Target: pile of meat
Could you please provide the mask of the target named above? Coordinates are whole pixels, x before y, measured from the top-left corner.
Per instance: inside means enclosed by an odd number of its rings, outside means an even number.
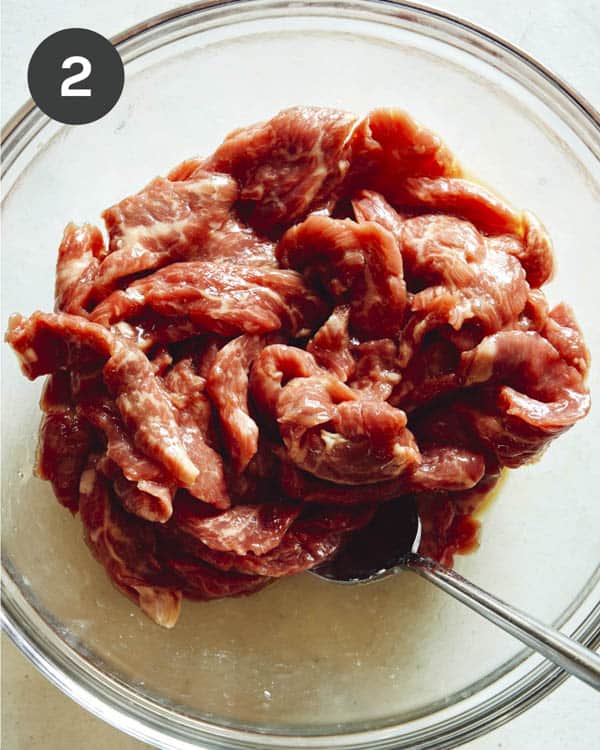
[[[476,546],[478,524],[472,514],[506,467],[516,467],[539,456],[547,444],[585,415],[591,402],[584,381],[590,358],[571,310],[562,303],[550,310],[541,287],[553,273],[552,248],[544,227],[529,213],[516,211],[487,189],[463,178],[455,159],[438,138],[400,111],[381,108],[362,118],[334,109],[295,107],[259,124],[232,132],[210,158],[189,160],[103,212],[109,243],[95,225],[67,226],[58,253],[55,312],[11,317],[7,337],[29,379],[47,375],[36,473],[51,482],[59,502],[81,517],[87,543],[116,586],[162,626],[175,625],[182,597],[199,600],[253,593],[277,577],[302,572],[333,556],[352,532],[368,524],[380,503],[414,493],[424,525],[422,551],[446,562]]]

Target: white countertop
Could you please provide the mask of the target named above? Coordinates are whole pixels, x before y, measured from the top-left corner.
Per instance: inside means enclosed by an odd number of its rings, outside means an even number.
[[[600,4],[597,0],[465,0],[441,0],[429,4],[482,25],[525,49],[572,85],[598,109],[600,102]],[[42,677],[3,635],[2,646],[2,728],[1,743],[3,750],[59,750],[84,747],[88,750],[132,750],[146,746],[92,717],[62,694]],[[24,0],[2,2],[2,123],[27,99],[26,68],[33,49],[49,34],[63,28],[82,26],[110,36],[139,21],[178,5],[177,0],[97,0],[83,3],[79,0]],[[492,750],[518,748],[553,750],[591,750],[598,747],[600,706],[600,696],[591,689],[571,678],[546,699],[510,723],[464,746],[465,750]]]

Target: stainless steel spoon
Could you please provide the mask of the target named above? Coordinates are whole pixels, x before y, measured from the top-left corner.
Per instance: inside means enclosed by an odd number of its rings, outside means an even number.
[[[417,573],[546,657],[566,671],[600,691],[600,656],[571,638],[481,589],[455,572],[432,559],[418,554],[421,536],[421,524],[414,500],[405,497],[400,501],[383,504],[368,527],[353,534],[345,547],[332,559],[310,571],[324,579],[345,584],[367,583],[379,580],[403,570],[410,570]]]

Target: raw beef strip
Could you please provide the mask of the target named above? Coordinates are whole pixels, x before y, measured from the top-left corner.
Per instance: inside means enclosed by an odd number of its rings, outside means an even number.
[[[89,424],[77,414],[70,390],[69,375],[65,371],[59,370],[47,379],[41,399],[41,407],[45,413],[41,422],[35,471],[36,475],[51,482],[55,495],[59,502],[73,512],[77,512],[79,501],[79,482],[93,444],[93,436]]]
[[[421,126],[406,113],[397,109],[383,108],[372,111],[356,128],[350,142],[351,162],[348,185],[371,188],[380,192],[396,203],[405,196],[404,181],[407,177],[426,177],[431,178],[458,175],[460,171],[452,154],[435,134]]]
[[[78,316],[65,313],[49,313],[35,312],[28,319],[18,314],[10,316],[8,330],[5,339],[17,353],[23,373],[31,380],[41,375],[52,373],[62,368],[68,368],[75,364],[80,368],[92,369],[100,367],[111,356],[114,345],[114,337],[103,327]]]
[[[322,375],[303,379],[295,379],[286,385],[279,396],[276,413],[280,431],[289,459],[299,467],[318,477],[341,484],[362,484],[378,482],[385,478],[391,478],[409,470],[420,462],[419,452],[411,433],[406,427],[407,421],[406,414],[384,402],[359,397],[356,392],[330,376]]]
[[[168,326],[171,319],[174,325],[184,319],[190,326],[185,337],[198,333],[211,332],[226,336],[233,336],[239,333],[258,334],[282,329],[296,335],[304,335],[318,325],[324,316],[324,304],[306,285],[301,276],[294,271],[208,263],[200,261],[173,264],[131,284],[126,291],[115,291],[92,312],[92,319],[104,326],[111,326],[123,320],[134,320],[150,313],[149,328],[158,322]]]
[[[110,390],[115,396],[115,400],[125,424],[132,435],[135,444],[148,456],[164,466],[166,470],[185,486],[193,484],[199,473],[199,468],[192,461],[185,447],[180,429],[176,419],[173,406],[164,388],[154,374],[150,362],[144,354],[134,347],[119,344],[111,358],[104,367],[104,378]]]
[[[392,336],[402,328],[407,302],[401,255],[396,241],[392,234],[375,223],[358,224],[351,220],[340,220],[314,214],[304,221],[288,230],[277,245],[277,257],[281,265],[301,271],[310,285],[321,285],[340,305],[349,302],[351,311],[350,323],[355,333],[366,338]]]
[[[409,413],[420,406],[425,404],[442,395],[458,389],[462,385],[457,373],[460,361],[460,352],[453,343],[434,333],[422,341],[403,370],[401,379],[390,397],[390,402]]]
[[[488,242],[519,259],[525,271],[527,280],[532,289],[537,289],[550,280],[554,273],[554,256],[551,241],[545,229],[534,215],[525,211],[522,216],[523,228],[523,237],[519,238],[513,235],[503,235],[489,238]]]
[[[361,486],[336,484],[316,478],[288,463],[283,463],[281,473],[281,486],[286,495],[309,503],[355,504],[385,502],[409,493],[436,490],[458,491],[471,488],[480,481],[485,472],[485,462],[482,456],[467,449],[451,447],[435,447],[422,452],[420,465],[412,471],[391,480]]]
[[[347,381],[355,371],[355,362],[351,352],[348,329],[350,312],[349,305],[336,307],[328,319],[308,343],[306,349],[312,355],[319,366],[331,372],[343,382]]]
[[[262,337],[242,335],[230,342],[219,351],[207,377],[207,392],[217,410],[231,460],[235,471],[243,472],[257,451],[259,430],[256,423],[249,414],[248,405],[248,374],[250,366],[266,343]]]
[[[357,118],[352,114],[338,110],[313,107],[295,107],[283,111],[267,122],[261,123],[232,132],[205,164],[204,168],[233,175],[240,185],[240,197],[249,221],[255,227],[267,231],[280,224],[288,224],[301,218],[310,210],[326,205],[348,170],[346,145]]]
[[[486,240],[470,223],[451,216],[418,216],[402,223],[401,247],[409,288],[418,290],[411,301],[411,309],[421,321],[414,328],[413,340],[419,342],[426,332],[441,325],[448,325],[459,331],[467,320],[479,323],[485,332],[492,333],[499,330],[520,314],[527,300],[529,289],[523,269],[517,259],[486,244]]]
[[[172,516],[172,489],[154,482],[132,481],[127,478],[117,464],[106,456],[98,461],[96,469],[113,482],[112,486],[116,497],[126,511],[147,521],[157,523],[165,523]],[[145,486],[147,490],[142,490],[139,486]]]
[[[250,227],[245,225],[239,218],[232,214],[225,222],[220,229],[212,231],[203,245],[202,257],[216,261],[222,259],[234,259],[241,263],[250,264],[254,263],[276,265],[274,250],[274,243],[267,238],[262,236]],[[183,162],[168,173],[167,179],[174,181],[193,179],[199,174],[205,174],[203,165],[206,160],[192,158]]]
[[[206,404],[201,394],[194,400],[194,393],[184,393],[182,388],[190,386],[180,379],[178,385],[174,386],[177,390],[174,395],[168,390],[169,380],[165,383],[154,375],[151,364],[144,354],[137,349],[120,344],[117,351],[104,368],[104,376],[107,384],[116,397],[116,403],[137,447],[150,458],[158,463],[179,485],[187,488],[192,495],[221,508],[230,507],[224,480],[222,460],[218,453],[206,443]]]
[[[405,198],[413,207],[435,209],[456,214],[460,217],[468,219],[479,229],[497,235],[489,238],[489,246],[517,257],[525,270],[527,280],[531,287],[538,288],[551,279],[554,271],[554,260],[551,242],[544,228],[532,213],[526,212],[520,215],[491,193],[480,186],[461,179],[421,180],[407,180],[412,199]],[[368,190],[361,190],[351,199],[354,213],[358,222],[374,221],[390,231],[400,240],[403,221],[411,215],[398,212],[381,194]],[[452,201],[461,206],[461,210],[450,211]]]
[[[155,555],[154,533],[149,525],[125,513],[112,500],[106,483],[90,464],[82,475],[80,487],[80,511],[86,541],[93,554],[104,567],[114,585],[135,602],[156,623],[168,628],[173,627],[178,619],[181,603],[181,592],[174,585],[173,578],[165,573]]]
[[[364,503],[344,506],[312,503],[303,510],[301,520],[310,522],[313,528],[345,533],[357,530],[368,524],[376,511],[377,505]]]
[[[283,386],[290,380],[294,378],[315,375],[323,372],[314,359],[310,354],[296,347],[278,344],[274,344],[263,349],[253,364],[250,375],[250,392],[257,405],[267,415],[273,416],[277,408],[278,400]]]
[[[564,303],[560,303],[550,311],[542,331],[542,336],[550,342],[567,363],[579,371],[582,377],[586,376],[591,360],[589,351],[585,344],[581,330],[570,307]]]
[[[223,461],[216,449],[218,443],[213,422],[213,408],[206,391],[206,377],[199,374],[199,368],[194,362],[197,355],[202,360],[211,349],[211,343],[206,343],[202,346],[190,346],[195,356],[185,357],[177,362],[164,379],[164,384],[175,410],[177,421],[182,431],[184,442],[196,466],[200,467],[200,471],[195,481],[188,489],[193,496],[219,508],[228,508],[231,503],[226,485]]]
[[[278,546],[291,525],[297,518],[301,509],[298,504],[269,502],[256,505],[239,505],[216,514],[205,507],[200,509],[198,503],[181,494],[176,501],[173,525],[182,531],[191,535],[212,549],[243,555],[251,552],[257,555],[263,555]]]
[[[103,216],[110,239],[109,247],[110,253],[101,264],[94,284],[94,296],[100,300],[116,286],[119,280],[137,273],[157,268],[173,261],[198,258],[202,257],[204,245],[213,231],[221,229],[230,216],[231,208],[237,197],[237,185],[228,175],[205,173],[195,174],[194,179],[176,182],[162,178],[156,178],[141,191],[104,211]]]
[[[243,555],[213,550],[187,533],[178,532],[178,538],[186,551],[193,556],[209,563],[220,570],[229,571],[233,570],[249,575],[257,575],[277,578],[286,575],[296,574],[309,569],[330,558],[339,548],[343,541],[344,534],[336,530],[326,529],[311,521],[296,520],[277,547],[262,555],[257,555],[252,552]]]
[[[544,293],[539,289],[530,289],[525,306],[516,323],[515,327],[525,331],[530,330],[540,332],[545,328],[549,313],[549,306]]]
[[[145,455],[136,447],[126,429],[115,403],[107,399],[100,401],[82,402],[78,404],[78,413],[82,416],[102,434],[106,443],[105,456],[99,464],[108,475],[119,477],[121,473],[125,479],[139,490],[140,494],[135,494],[121,481],[121,493],[117,493],[122,500],[127,492],[127,509],[139,516],[148,520],[166,521],[172,515],[172,502],[176,488],[176,483],[163,466]]]
[[[484,339],[478,347],[462,355],[461,375],[466,386],[481,383],[495,386],[464,411],[482,441],[495,453],[505,466],[515,467],[538,456],[549,442],[569,428],[589,411],[590,397],[579,371],[568,364],[548,341],[535,332],[514,331],[504,331]]]
[[[252,370],[251,387],[256,402],[276,420],[289,458],[300,467],[315,475],[332,481],[352,484],[380,481],[382,476],[396,476],[420,461],[418,451],[410,433],[406,428],[406,414],[383,402],[373,400],[350,388],[319,366],[308,352],[275,344],[262,350]]]
[[[175,182],[185,180],[193,179],[195,175],[196,171],[203,172],[202,165],[204,160],[198,157],[192,157],[180,163],[170,170],[166,176],[167,179]]]
[[[262,576],[241,574],[234,571],[222,571],[196,559],[184,556],[180,552],[164,560],[165,565],[178,577],[178,585],[185,597],[197,601],[205,601],[218,598],[239,596],[255,593],[263,588],[271,582],[270,578]]]
[[[202,253],[198,257],[215,262],[224,261],[233,261],[243,265],[277,266],[275,255],[275,243],[245,224],[238,218],[232,215],[219,229],[214,229],[203,246]]]
[[[368,190],[361,190],[352,198],[352,205],[354,214],[357,222],[361,223],[372,221],[382,226],[389,231],[398,239],[400,238],[403,218],[399,212],[389,204],[387,200],[380,194],[374,191]]]
[[[519,237],[523,236],[523,215],[517,212],[495,195],[480,185],[464,179],[440,177],[436,179],[430,179],[426,177],[412,178],[405,179],[403,186],[406,195],[402,202],[407,205],[448,213],[456,217],[465,219],[471,222],[481,231],[487,234],[513,234]]]
[[[164,378],[164,384],[170,396],[171,401],[174,407],[192,417],[204,435],[204,440],[211,445],[215,442],[214,435],[212,405],[206,391],[206,377],[199,374],[199,367],[195,363],[195,356],[183,356],[166,374]],[[201,346],[196,346],[195,353],[201,357],[204,353]]]
[[[363,395],[368,395],[379,400],[387,400],[403,377],[399,370],[398,351],[397,345],[392,339],[384,338],[360,343],[353,347],[353,354],[356,363],[350,386],[361,391]]]
[[[92,291],[92,286],[102,260],[106,254],[104,240],[98,227],[88,224],[79,227],[71,223],[65,229],[59,250],[56,268],[55,293],[55,311],[71,313],[85,316],[87,303]]]

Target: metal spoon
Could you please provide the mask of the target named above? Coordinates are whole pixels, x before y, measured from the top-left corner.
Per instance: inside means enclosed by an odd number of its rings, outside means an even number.
[[[566,671],[600,690],[600,656],[564,634],[488,593],[433,559],[418,554],[421,537],[421,524],[414,499],[404,498],[400,501],[382,504],[373,520],[366,528],[354,533],[336,557],[310,571],[324,579],[345,584],[367,583],[379,580],[404,570],[410,570],[417,573],[543,655]]]

